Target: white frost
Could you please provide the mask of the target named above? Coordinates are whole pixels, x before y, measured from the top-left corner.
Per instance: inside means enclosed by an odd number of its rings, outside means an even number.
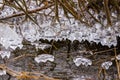
[[[35,57],[35,61],[38,63],[42,62],[46,63],[45,62],[49,61],[53,62],[54,60],[54,56],[49,54],[40,54],[42,55],[37,55],[39,56]]]

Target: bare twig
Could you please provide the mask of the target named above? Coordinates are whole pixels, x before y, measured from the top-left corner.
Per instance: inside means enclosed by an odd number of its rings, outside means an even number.
[[[55,4],[51,4],[51,5],[40,7],[30,10],[28,10],[28,14],[36,13],[37,12],[48,8],[54,5]],[[25,14],[24,12],[19,12],[11,15],[5,16],[7,17],[0,18],[0,20],[4,20],[9,19],[14,17],[26,15]]]
[[[111,15],[110,17],[110,11],[108,5],[108,0],[104,0],[104,6],[107,19],[108,23],[108,25],[112,25],[111,18],[110,20]]]
[[[120,72],[119,63],[117,59],[116,58],[117,55],[116,48],[114,48],[115,60],[117,69],[118,75],[119,80],[120,78]]]
[[[28,57],[34,57],[34,55],[32,54],[24,54],[22,55],[21,55],[17,57],[11,59],[8,61],[15,61],[21,58]]]

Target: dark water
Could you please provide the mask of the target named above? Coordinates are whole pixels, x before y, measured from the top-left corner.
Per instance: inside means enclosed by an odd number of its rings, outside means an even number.
[[[81,51],[88,51],[83,42],[82,44],[78,42],[62,44],[66,42],[61,42],[53,44],[59,49],[56,49],[53,47],[49,49],[46,49],[46,52],[55,56],[55,61],[53,62],[39,63],[39,64],[34,61],[34,57],[24,57],[14,61],[9,61],[7,62],[7,66],[11,69],[15,70],[16,71],[27,71],[31,72],[36,71],[44,74],[50,77],[51,77],[63,80],[115,80],[117,77],[117,72],[116,65],[114,64],[115,62],[113,61],[113,65],[107,70],[106,71],[102,70],[100,74],[100,67],[102,62],[107,61],[107,58],[113,56],[112,53],[114,51],[107,52],[103,54],[99,54],[93,55],[85,53],[81,53]],[[17,49],[12,53],[11,58],[12,58],[25,54],[34,54],[36,55],[45,53],[45,51],[40,50],[36,50],[35,48],[36,47],[29,44],[25,44],[23,48],[20,50],[21,49]],[[86,67],[82,65],[82,66],[77,67],[73,61],[73,58],[77,56],[83,56],[88,58],[92,60],[93,61],[93,65]],[[7,74],[7,75],[0,76],[0,80],[17,80],[17,79]],[[102,47],[102,48],[97,51],[104,49],[110,49],[106,47]],[[3,61],[1,58],[0,63],[4,63],[4,59]],[[60,43],[60,46],[56,46],[56,44],[59,45]],[[96,47],[100,48],[97,46],[96,46]],[[50,51],[51,49],[51,53]],[[61,46],[63,47],[60,47]],[[68,51],[69,50],[71,51]]]

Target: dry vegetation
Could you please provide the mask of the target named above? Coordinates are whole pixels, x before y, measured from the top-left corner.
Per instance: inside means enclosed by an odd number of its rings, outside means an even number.
[[[53,19],[58,21],[60,23],[59,17],[60,19],[59,13],[60,9],[64,11],[64,14],[68,19],[73,18],[80,21],[80,22],[85,24],[89,26],[91,26],[95,23],[93,22],[97,22],[103,25],[103,24],[99,17],[101,17],[102,16],[97,17],[96,18],[94,14],[98,14],[99,16],[100,12],[101,12],[105,14],[102,18],[106,18],[107,20],[107,24],[111,26],[113,25],[113,19],[119,20],[120,18],[120,1],[118,0],[35,0],[36,2],[37,7],[34,9],[32,9],[28,8],[28,4],[29,4],[33,1],[31,0],[3,0],[3,3],[0,3],[2,6],[0,7],[1,11],[3,10],[5,6],[8,6],[13,8],[17,10],[18,11],[11,15],[10,15],[0,18],[0,21],[3,22],[6,20],[14,17],[25,16],[24,21],[28,19],[28,18],[34,22],[34,23],[38,25],[37,21],[33,18],[33,15],[36,14],[41,11],[45,10],[49,8],[51,9],[51,12],[44,16],[51,16],[50,14],[53,12],[55,13],[55,15],[51,17],[53,17]],[[37,72],[27,72],[23,71],[19,72],[9,69],[9,68],[2,64],[0,64],[0,69],[6,70],[8,74],[12,75],[11,76],[15,77],[19,80],[53,80],[59,80],[47,76]],[[116,53],[116,48],[111,49],[114,50],[115,56],[108,59],[111,59],[115,60],[118,71],[118,74],[120,80],[120,65],[117,59],[116,58],[117,54]],[[20,56],[13,59],[12,59],[13,61],[26,56],[34,56],[32,55],[20,55]],[[110,14],[114,13],[118,16],[115,18]],[[101,68],[100,71],[98,74],[98,75],[101,74]],[[97,52],[93,54],[100,54]],[[53,45],[53,48],[54,46],[57,50],[56,46]],[[94,21],[90,21],[91,18]],[[104,52],[104,51],[103,52],[99,52],[102,53]],[[92,11],[93,13],[90,12]]]
[[[114,13],[118,16],[116,18],[118,21],[120,17],[119,16],[120,11],[119,7],[120,5],[120,1],[118,0],[35,0],[36,2],[37,7],[34,9],[29,9],[28,6],[29,8],[28,4],[29,4],[33,1],[31,0],[19,0],[21,1],[13,0],[3,0],[3,3],[0,3],[4,5],[1,6],[1,10],[4,9],[4,6],[8,6],[13,8],[17,10],[19,12],[15,12],[15,14],[11,15],[1,18],[0,19],[1,21],[4,20],[15,17],[20,16],[26,15],[25,19],[29,18],[30,19],[35,23],[38,24],[34,19],[32,16],[33,13],[36,13],[41,11],[44,10],[49,9],[47,8],[51,9],[50,13],[44,16],[50,16],[50,15],[52,12],[56,14],[52,16],[54,20],[60,21],[59,20],[60,16],[59,15],[60,9],[64,11],[64,15],[69,19],[71,18],[75,18],[75,19],[80,21],[81,22],[86,24],[87,25],[92,26],[93,22],[90,21],[92,18],[94,22],[98,22],[98,23],[102,24],[102,20],[101,22],[100,17],[104,18],[107,18],[108,25],[112,25],[112,19],[111,21],[112,17],[114,20],[114,16],[113,18],[112,13]],[[98,14],[102,12],[103,12],[104,15],[105,13],[104,17]],[[96,14],[97,14],[100,16],[96,17],[95,15]],[[92,14],[91,12],[92,10]]]

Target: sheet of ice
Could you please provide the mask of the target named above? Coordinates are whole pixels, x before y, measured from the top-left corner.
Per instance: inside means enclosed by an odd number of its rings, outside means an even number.
[[[37,55],[39,56],[35,57],[35,61],[38,63],[44,62],[44,63],[48,61],[49,61],[53,62],[54,60],[54,56],[49,54],[40,54],[42,55]]]

